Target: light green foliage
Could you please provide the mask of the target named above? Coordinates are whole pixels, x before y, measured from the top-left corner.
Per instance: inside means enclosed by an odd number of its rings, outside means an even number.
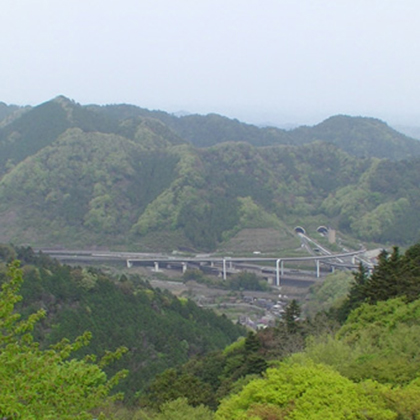
[[[132,229],[133,232],[143,235],[150,231],[165,228],[169,228],[175,225],[176,219],[176,211],[174,203],[175,199],[174,193],[170,190],[166,190],[156,198],[153,202],[149,204]]]
[[[109,354],[98,364],[93,363],[91,357],[84,360],[70,359],[71,354],[86,344],[90,338],[89,334],[81,335],[73,344],[65,340],[47,350],[40,350],[38,343],[34,342],[31,333],[35,323],[46,314],[42,310],[32,315],[26,320],[21,320],[19,314],[14,311],[15,305],[21,298],[18,293],[22,281],[22,273],[15,262],[8,272],[9,280],[3,283],[0,295],[0,412],[3,418],[31,420],[56,419],[69,419],[92,420],[91,411],[105,405],[110,391],[126,373],[121,371],[109,381],[101,368],[114,358],[119,358],[125,350],[121,349],[113,354]]]
[[[417,373],[420,368],[420,300],[407,304],[401,299],[394,299],[371,305],[365,304],[352,312],[344,325],[337,333],[336,337],[326,336],[310,340],[303,356],[316,362],[330,365],[349,378],[356,380],[361,380],[371,378],[383,383],[388,383],[396,385],[406,384],[417,377]]]
[[[365,213],[361,218],[355,218],[354,222],[351,225],[352,229],[355,234],[368,240],[372,240],[381,237],[382,233],[387,231],[395,224],[397,220],[404,216],[406,212],[410,211],[410,202],[405,198],[400,198],[399,200],[380,204],[373,211]]]
[[[322,283],[312,286],[310,292],[309,297],[304,307],[305,314],[313,316],[318,312],[327,310],[341,303],[342,301],[348,294],[353,277],[351,273],[343,271],[338,271],[328,275]]]
[[[93,289],[97,283],[98,277],[96,274],[90,271],[86,268],[82,268],[84,269],[74,271],[74,276],[76,284],[83,289],[87,291]]]
[[[409,383],[406,387],[385,388],[382,392],[383,396],[387,399],[389,406],[399,413],[400,418],[405,420],[418,419],[420,415],[420,379],[418,378]]]
[[[355,341],[362,331],[372,332],[372,336],[379,336],[377,331],[392,332],[399,324],[416,325],[420,325],[420,299],[407,304],[402,298],[397,298],[379,302],[375,305],[365,304],[353,311],[349,316],[345,324],[338,333],[338,337],[342,338],[349,342]]]
[[[257,205],[251,197],[240,197],[239,200],[241,206],[240,209],[240,218],[239,223],[242,228],[252,228],[275,227],[279,227],[279,221],[274,215],[267,212],[260,206]]]
[[[364,388],[362,384],[356,384],[326,366],[309,363],[303,364],[287,363],[283,362],[276,368],[268,369],[264,378],[251,381],[240,393],[229,397],[223,401],[216,413],[216,419],[259,419],[268,418],[304,420],[311,419],[332,419],[397,419],[396,413],[387,408],[384,399],[379,395],[371,395]],[[269,413],[271,417],[260,416],[259,413]]]
[[[174,229],[177,227],[179,214],[183,206],[189,205],[197,196],[197,187],[202,187],[204,183],[200,169],[202,165],[198,156],[192,152],[191,147],[183,145],[172,148],[173,152],[179,159],[175,169],[177,175],[168,189],[164,190],[161,194],[148,204],[136,223],[132,228],[132,232],[142,235],[154,230],[165,229]]]
[[[245,338],[243,337],[241,337],[230,345],[226,347],[223,351],[223,355],[227,356],[228,355],[237,351],[238,350],[243,348],[245,344]]]

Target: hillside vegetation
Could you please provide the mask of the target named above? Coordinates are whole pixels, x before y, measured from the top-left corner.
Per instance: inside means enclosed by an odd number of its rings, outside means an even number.
[[[160,111],[150,111],[129,105],[99,106],[81,106],[63,97],[59,97],[21,113],[0,128],[0,236],[1,241],[44,246],[91,247],[100,246],[163,251],[177,248],[210,251],[222,246],[245,229],[270,229],[286,240],[293,239],[289,229],[295,224],[325,224],[361,240],[385,243],[410,244],[420,239],[419,196],[420,142],[399,134],[380,121],[366,118],[333,117],[315,127],[302,127],[289,132],[272,128],[258,128],[216,115],[176,117]]]
[[[137,277],[112,279],[97,270],[65,267],[42,255],[35,255],[31,249],[1,246],[0,284],[0,366],[1,372],[0,413],[7,418],[28,418],[47,419],[58,415],[62,418],[89,419],[102,413],[102,418],[121,420],[198,419],[299,419],[340,418],[409,420],[418,418],[420,411],[419,369],[420,365],[419,337],[420,319],[420,243],[401,254],[396,246],[391,253],[383,251],[371,276],[362,265],[354,275],[348,295],[340,305],[325,313],[319,313],[312,319],[301,319],[298,302],[292,300],[275,326],[247,335],[232,343],[243,331],[223,318],[202,310],[190,302],[153,289]],[[116,403],[107,396],[118,382],[127,395],[122,403]],[[19,270],[16,256],[24,261],[23,270]],[[83,333],[88,327],[93,333]]]
[[[363,267],[355,275],[348,294],[340,306],[326,313],[319,313],[312,319],[301,319],[299,305],[294,301],[290,302],[282,319],[275,327],[248,334],[245,338],[221,351],[195,358],[177,369],[169,369],[157,377],[143,397],[143,405],[164,410],[169,402],[184,398],[192,406],[204,405],[215,411],[214,419],[346,419],[417,419],[420,413],[420,390],[419,383],[420,273],[419,266],[420,244],[410,247],[403,256],[396,247],[391,254],[384,251],[372,275],[368,276]],[[195,392],[187,385],[191,379],[197,384],[194,388],[203,392]]]
[[[44,255],[37,256],[30,248],[15,248],[1,245],[0,250],[0,285],[6,281],[6,263],[16,258],[21,261],[24,281],[20,291],[24,302],[18,307],[23,315],[28,315],[42,309],[46,315],[34,330],[34,336],[44,348],[65,338],[73,341],[88,330],[92,336],[89,344],[74,352],[74,356],[80,358],[91,353],[103,358],[107,350],[114,351],[123,345],[128,349],[123,359],[106,370],[108,374],[113,374],[122,369],[128,369],[131,373],[120,384],[118,390],[123,391],[127,400],[133,399],[135,394],[145,388],[158,373],[186,362],[190,357],[223,348],[245,333],[242,327],[233,325],[227,318],[218,316],[211,311],[202,309],[190,300],[180,300],[168,292],[152,288],[146,280],[137,276],[113,278],[96,269],[64,266]]]

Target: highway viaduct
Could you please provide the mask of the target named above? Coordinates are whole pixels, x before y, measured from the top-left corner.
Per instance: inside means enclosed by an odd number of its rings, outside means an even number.
[[[269,271],[273,272],[275,276],[275,286],[280,286],[285,272],[285,263],[293,262],[297,263],[314,262],[316,269],[316,277],[319,278],[321,271],[320,265],[322,263],[331,267],[353,269],[357,269],[357,258],[367,250],[361,249],[356,251],[324,255],[318,255],[302,257],[280,257],[282,258],[257,256],[249,257],[222,257],[209,255],[189,257],[181,256],[169,256],[161,254],[143,253],[109,252],[79,251],[40,249],[40,251],[62,261],[75,263],[80,262],[105,261],[122,261],[129,268],[136,264],[151,265],[157,272],[162,264],[181,267],[184,272],[190,264],[201,267],[206,266],[218,271],[225,281],[234,267],[240,270],[246,270],[246,264],[251,264],[259,267],[266,272]],[[344,263],[344,259],[349,259],[348,263]]]

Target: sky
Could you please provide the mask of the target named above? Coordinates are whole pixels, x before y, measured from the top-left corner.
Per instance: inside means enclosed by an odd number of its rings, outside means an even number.
[[[170,112],[215,113],[255,124],[315,124],[335,114],[371,116],[396,124],[420,125],[420,0],[112,0],[1,0],[0,17],[0,100],[8,104],[37,105],[61,94],[81,104],[105,104],[128,103],[151,109],[159,109]]]

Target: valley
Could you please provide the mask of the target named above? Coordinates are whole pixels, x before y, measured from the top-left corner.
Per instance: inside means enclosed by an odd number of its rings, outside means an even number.
[[[418,350],[419,254],[420,228],[420,142],[395,131],[382,120],[336,115],[315,126],[283,130],[272,127],[257,127],[214,114],[177,116],[129,105],[84,106],[62,96],[33,107],[2,107],[0,126],[0,236],[1,328],[0,347],[2,389],[23,409],[34,406],[32,389],[45,389],[45,395],[70,397],[75,389],[87,393],[75,405],[90,419],[104,417],[125,420],[173,418],[164,413],[181,413],[181,418],[263,418],[284,418],[298,410],[301,399],[320,389],[326,404],[343,394],[359,414],[369,406],[369,418],[414,418],[418,413]],[[272,405],[269,395],[285,395],[298,381],[305,382],[305,391]],[[104,399],[110,391],[124,394],[123,401]],[[48,365],[52,373],[45,376],[41,367]],[[22,388],[10,393],[12,382]],[[251,398],[263,396],[257,405]]]

